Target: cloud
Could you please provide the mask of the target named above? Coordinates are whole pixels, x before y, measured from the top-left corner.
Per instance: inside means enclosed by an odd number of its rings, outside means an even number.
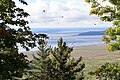
[[[81,27],[81,23],[83,27],[83,23],[84,21],[84,26],[89,26],[90,24],[93,25],[94,23],[101,24],[101,23],[97,17],[95,16],[89,16],[90,7],[91,6],[83,1],[85,0],[65,0],[67,1],[63,0],[50,0],[52,1],[46,0],[36,0],[29,3],[28,4],[30,5],[26,6],[25,6],[18,4],[19,6],[24,8],[26,12],[27,11],[30,15],[30,18],[29,16],[28,20],[32,26],[33,28],[35,24],[36,25],[41,27],[64,27],[77,26]]]

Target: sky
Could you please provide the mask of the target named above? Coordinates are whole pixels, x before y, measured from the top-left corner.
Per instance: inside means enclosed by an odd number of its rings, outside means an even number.
[[[97,28],[98,27],[110,27],[111,24],[109,23],[104,22],[100,21],[98,17],[94,15],[89,16],[90,9],[90,5],[87,3],[83,1],[85,0],[27,0],[25,1],[29,4],[27,6],[22,4],[19,3],[21,2],[16,2],[18,6],[22,8],[31,15],[26,19],[29,21],[29,26],[32,28],[71,28],[78,27],[76,28],[81,27],[79,28],[93,27]],[[19,0],[14,0],[17,1]]]

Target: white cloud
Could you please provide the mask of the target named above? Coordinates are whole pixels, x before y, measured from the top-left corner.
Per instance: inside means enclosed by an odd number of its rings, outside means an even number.
[[[89,16],[90,5],[84,2],[84,0],[68,0],[64,1],[60,0],[50,0],[52,1],[44,0],[35,0],[34,2],[28,3],[30,5],[26,6],[21,5],[17,4],[20,6],[24,8],[26,12],[27,11],[30,15],[30,17],[28,19],[30,23],[30,26],[35,27],[35,26],[38,27],[73,27],[71,26],[75,27],[79,27],[84,26],[89,27],[91,24],[91,26],[96,23],[99,25],[101,25],[101,23],[97,17],[95,16]]]

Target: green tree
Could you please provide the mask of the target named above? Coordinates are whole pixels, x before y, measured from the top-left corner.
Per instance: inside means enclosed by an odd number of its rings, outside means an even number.
[[[18,53],[18,52],[14,50],[11,50],[7,51],[5,53],[5,51],[1,53],[0,54],[0,80],[7,80],[8,79],[13,80],[19,78],[21,78],[23,74],[25,68],[28,68],[28,60],[24,58],[26,57],[23,53],[19,54]]]
[[[60,38],[60,40],[58,42],[58,47],[53,49],[52,53],[51,51],[52,55],[52,59],[53,69],[52,75],[54,78],[54,80],[80,80],[84,79],[83,73],[82,70],[83,70],[85,66],[84,63],[81,63],[82,57],[78,58],[80,59],[75,60],[75,59],[71,57],[71,53],[73,50],[73,48],[67,46],[65,42],[64,43],[62,38]]]
[[[1,6],[0,11],[0,50],[2,50],[6,48],[13,48],[18,49],[17,43],[18,43],[24,48],[27,50],[29,50],[29,47],[32,48],[36,46],[35,41],[41,37],[46,37],[46,35],[42,34],[36,35],[38,34],[33,34],[28,25],[27,25],[28,23],[29,22],[23,19],[26,18],[30,15],[22,9],[16,6],[15,2],[12,0],[0,0],[0,8]],[[24,2],[24,0],[20,0],[23,4],[27,4],[28,3]],[[11,28],[10,26],[13,26],[19,28],[17,29]]]
[[[108,28],[105,32],[106,36],[105,37],[104,35],[102,40],[106,42],[105,43],[109,44],[108,46],[108,50],[112,51],[116,50],[120,50],[120,0],[84,0],[87,2],[91,4],[91,8],[90,15],[94,15],[93,14],[97,15],[100,19],[101,20],[107,22],[111,22],[113,23],[113,27]],[[109,4],[106,4],[107,3]]]
[[[92,72],[89,73],[93,76],[93,75],[97,78],[95,79],[104,80],[120,80],[120,65],[119,65],[116,63],[106,63],[99,68]]]
[[[50,47],[46,47],[46,44],[40,45],[39,50],[40,51],[36,54],[39,56],[35,57],[34,55],[34,61],[33,59],[32,66],[33,66],[29,72],[28,70],[29,74],[30,72],[29,79],[36,80],[80,80],[84,79],[83,73],[82,71],[85,66],[83,63],[81,63],[82,58],[80,56],[80,58],[76,60],[70,56],[71,52],[72,52],[73,48],[68,47],[65,42],[63,43],[62,37],[58,42],[58,48],[55,48],[51,49]]]
[[[0,0],[0,78],[1,80],[12,79],[12,80],[16,77],[21,77],[25,68],[27,68],[28,62],[25,58],[26,56],[24,54],[20,53],[18,53],[18,48],[17,44],[19,44],[24,48],[27,50],[36,46],[36,42],[37,40],[39,44],[41,41],[41,39],[39,38],[46,37],[47,39],[47,36],[43,34],[33,34],[28,25],[28,21],[24,20],[30,15],[21,8],[17,7],[17,6],[13,0]],[[22,3],[26,5],[28,4],[23,0],[18,0]],[[9,27],[12,26],[18,28],[18,29],[13,28]]]
[[[50,58],[50,55],[51,47],[47,46],[47,43],[43,43],[39,45],[39,50],[36,57],[34,54],[33,57],[34,59],[31,61],[30,68],[28,71],[27,76],[29,80],[32,80],[30,79],[35,80],[54,80],[51,76],[51,72],[50,71],[52,68],[52,62]]]

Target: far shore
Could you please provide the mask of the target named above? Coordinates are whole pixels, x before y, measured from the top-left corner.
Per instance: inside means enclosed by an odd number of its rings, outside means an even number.
[[[71,53],[72,57],[74,57],[76,59],[80,57],[80,56],[84,57],[82,58],[85,59],[93,57],[101,56],[113,53],[116,54],[118,54],[120,51],[117,51],[111,52],[107,50],[107,45],[103,44],[96,44],[98,45],[93,45],[83,46],[75,47],[73,48],[73,52]],[[22,52],[27,55],[29,60],[32,60],[33,59],[32,55],[37,53],[37,51],[30,51],[26,52]]]

